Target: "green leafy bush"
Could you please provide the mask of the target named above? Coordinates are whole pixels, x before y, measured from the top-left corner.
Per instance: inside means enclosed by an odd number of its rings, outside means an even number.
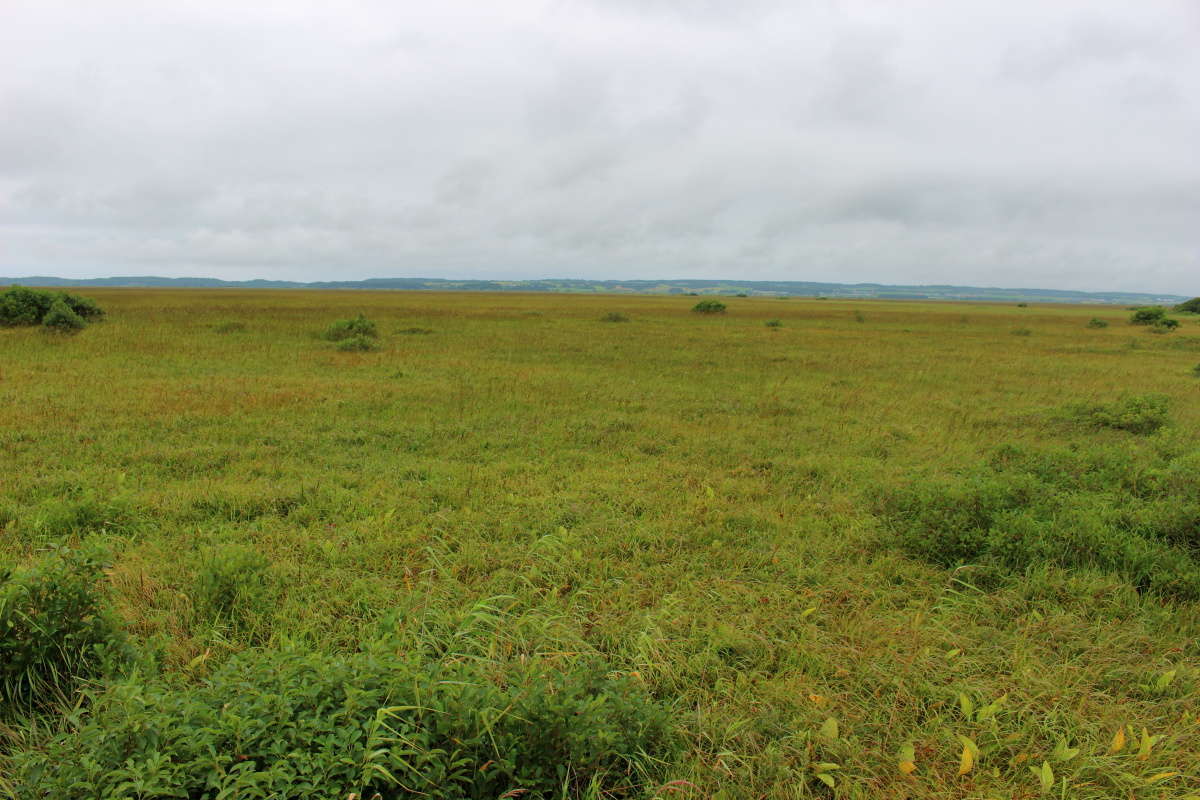
[[[73,727],[39,749],[14,753],[11,779],[18,796],[112,798],[222,797],[321,798],[354,796],[387,800],[418,797],[442,800],[580,796],[590,788],[611,799],[634,795],[656,771],[655,758],[669,757],[673,747],[667,713],[634,680],[610,675],[601,663],[581,663],[568,668],[507,670],[492,677],[477,661],[430,661],[377,648],[343,658],[297,651],[249,651],[234,657],[200,685],[178,687],[159,682],[117,684],[94,694],[89,708]]]
[[[1143,435],[1156,432],[1169,423],[1169,398],[1160,394],[1133,395],[1109,404],[1084,404],[1071,407],[1068,412],[1071,417],[1092,427],[1120,430]]]
[[[1029,336],[1033,333],[1031,329],[1022,327],[1012,330],[1012,334],[1018,336]]]
[[[42,324],[48,329],[63,333],[74,333],[86,327],[86,323],[82,317],[77,314],[62,300],[56,299],[43,318]]]
[[[72,550],[60,549],[28,569],[0,569],[0,716],[43,709],[68,697],[80,681],[100,674],[126,655],[124,637],[110,608],[108,599],[101,587],[103,555],[94,548]]]
[[[1174,310],[1178,312],[1200,314],[1200,297],[1196,297],[1182,303],[1174,307]]]
[[[624,314],[617,312],[608,312],[600,318],[600,321],[614,323],[626,322],[630,321],[629,317]]]
[[[31,326],[44,324],[61,330],[79,330],[87,320],[101,317],[105,314],[91,299],[60,292],[52,292],[15,286],[0,294],[0,326]]]
[[[881,495],[879,509],[906,552],[940,566],[975,564],[1017,572],[1042,564],[1099,569],[1123,577],[1139,589],[1188,600],[1200,598],[1200,453],[1172,459],[1154,455],[1135,461],[1124,447],[1082,453],[1070,450],[1033,451],[1010,446],[997,451],[989,462],[956,476],[914,482]]]
[[[1093,317],[1087,324],[1086,327],[1093,329],[1100,329],[1107,328],[1109,324],[1108,322],[1102,319]]]
[[[715,299],[706,299],[698,302],[692,309],[693,312],[705,314],[712,314],[725,313],[726,309],[726,305],[720,301]]]
[[[369,352],[377,349],[377,346],[372,339],[362,335],[358,335],[343,339],[338,342],[337,349],[343,352]]]
[[[1178,328],[1180,324],[1178,320],[1168,318],[1164,318],[1157,321],[1150,327],[1150,331],[1154,333],[1169,333]]]
[[[764,323],[766,327],[771,328],[780,328],[783,324],[781,320],[777,319],[768,320]]]
[[[1158,306],[1153,306],[1149,307],[1136,308],[1130,318],[1130,323],[1137,325],[1152,325],[1165,318],[1165,309]]]
[[[223,334],[227,334],[244,332],[247,326],[242,322],[230,321],[217,324],[213,326],[214,333]]]
[[[322,335],[325,340],[337,342],[355,338],[378,338],[377,328],[374,322],[360,314],[353,318],[338,321],[330,325]]]

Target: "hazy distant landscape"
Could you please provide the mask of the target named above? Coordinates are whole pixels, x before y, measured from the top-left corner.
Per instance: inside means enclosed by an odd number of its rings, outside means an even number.
[[[501,281],[418,278],[381,278],[352,281],[327,281],[307,282],[260,280],[229,281],[209,278],[134,276],[82,279],[35,276],[18,278],[0,278],[0,286],[9,285],[56,287],[88,287],[264,288],[392,290],[538,292],[636,294],[686,294],[751,295],[850,298],[884,298],[888,299],[1111,304],[1176,304],[1188,299],[1180,295],[1127,292],[1093,292],[1020,288],[1007,289],[964,286],[913,286],[870,284],[850,284],[791,281],[677,280],[603,280],[557,279]]]

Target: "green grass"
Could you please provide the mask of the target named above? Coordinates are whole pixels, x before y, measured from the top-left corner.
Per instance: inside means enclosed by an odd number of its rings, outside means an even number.
[[[692,298],[280,291],[93,290],[107,318],[70,338],[17,327],[0,332],[0,556],[15,568],[40,564],[51,546],[102,545],[111,557],[102,579],[137,657],[134,672],[87,686],[99,715],[137,688],[170,704],[230,691],[226,666],[301,650],[341,671],[396,637],[438,669],[465,670],[503,698],[512,669],[585,675],[597,663],[665,708],[677,745],[630,757],[644,771],[619,776],[631,796],[689,798],[1185,798],[1200,792],[1200,615],[1189,595],[1160,590],[1121,563],[1120,532],[1195,556],[1188,480],[1200,446],[1200,399],[1193,374],[1200,331],[1190,319],[1171,337],[1128,326],[1123,308],[728,298],[724,315],[692,314]],[[991,497],[988,480],[1004,495],[982,527],[996,545],[1008,514],[1048,541],[1094,513],[1115,545],[1102,559],[1058,558],[1043,545],[931,557],[897,514],[931,514],[950,498]],[[86,744],[104,720],[78,711],[75,723],[38,718],[3,729],[1,746],[24,764]],[[1121,420],[1129,397],[1165,397],[1165,424],[1136,432],[1071,415],[1102,408]],[[340,352],[313,334],[360,313],[376,324],[376,351]],[[568,797],[618,791],[598,784],[564,786]],[[314,798],[359,791],[339,783]],[[610,313],[630,318],[626,325],[597,324]]]

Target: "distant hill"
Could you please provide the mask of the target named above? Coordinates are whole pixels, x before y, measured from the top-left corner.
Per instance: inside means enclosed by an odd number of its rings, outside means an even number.
[[[1177,304],[1189,298],[1177,295],[1124,292],[1091,292],[1021,288],[988,288],[944,285],[910,286],[867,283],[853,284],[789,281],[677,280],[604,280],[550,279],[505,281],[422,278],[379,278],[356,281],[329,281],[307,282],[261,280],[231,281],[209,278],[172,278],[151,276],[68,279],[45,276],[0,278],[0,286],[15,285],[52,287],[230,288],[388,290],[534,292],[633,294],[701,294],[829,297],[834,298],[883,298],[887,299],[1120,304]]]

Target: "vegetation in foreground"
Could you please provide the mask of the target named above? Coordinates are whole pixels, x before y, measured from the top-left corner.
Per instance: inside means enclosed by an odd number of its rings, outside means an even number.
[[[80,338],[48,337],[26,327],[0,328],[0,656],[0,791],[15,797],[380,797],[1186,798],[1200,793],[1200,617],[1196,612],[1200,543],[1200,402],[1194,377],[1200,329],[1185,316],[1172,336],[1154,336],[1116,309],[725,298],[727,312],[702,320],[682,298],[555,297],[550,295],[97,291],[109,320]],[[335,318],[370,321],[376,336],[354,331],[377,349],[339,352],[313,335]]]

